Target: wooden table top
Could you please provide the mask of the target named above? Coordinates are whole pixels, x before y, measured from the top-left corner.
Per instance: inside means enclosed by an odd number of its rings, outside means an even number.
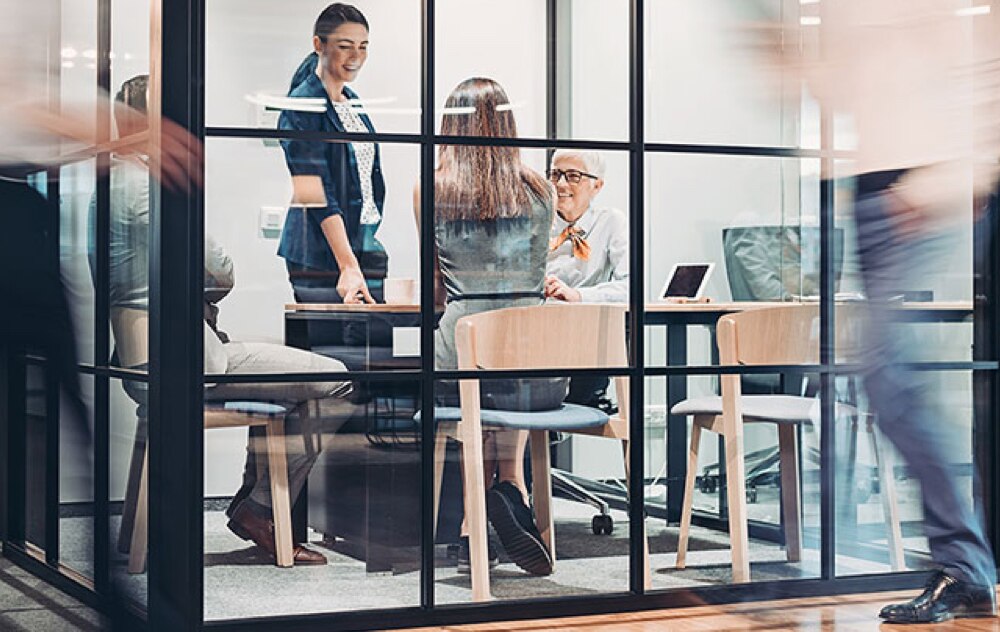
[[[383,303],[371,304],[315,303],[289,303],[284,306],[286,312],[377,313],[420,313],[420,304],[389,304]],[[776,307],[793,304],[789,302],[742,301],[738,302],[671,303],[650,302],[645,305],[646,312],[654,313],[675,312],[712,312],[723,311],[734,312],[771,307]],[[943,301],[941,302],[916,302],[904,303],[904,309],[934,311],[966,310],[971,312],[973,305],[972,301]],[[819,304],[810,302],[805,304]]]

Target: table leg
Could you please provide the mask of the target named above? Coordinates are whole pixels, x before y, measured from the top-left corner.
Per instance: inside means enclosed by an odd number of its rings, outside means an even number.
[[[310,350],[310,345],[308,333],[308,320],[300,318],[290,318],[286,316],[284,320],[285,328],[285,345],[306,350]]]
[[[668,524],[678,523],[680,521],[687,467],[687,417],[670,414],[670,409],[677,403],[687,398],[687,377],[682,375],[672,375],[667,377],[667,439],[666,443],[667,485],[666,507]],[[666,357],[668,366],[684,366],[687,362],[687,326],[682,324],[667,325],[667,342]]]

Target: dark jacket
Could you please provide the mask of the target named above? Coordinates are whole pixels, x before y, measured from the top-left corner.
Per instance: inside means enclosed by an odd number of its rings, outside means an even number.
[[[281,141],[290,175],[316,175],[321,177],[327,202],[327,207],[303,209],[295,206],[287,214],[277,253],[289,262],[321,270],[338,271],[337,264],[320,226],[321,222],[333,215],[342,215],[351,246],[367,278],[381,278],[385,276],[385,249],[374,237],[380,224],[361,225],[360,220],[363,203],[357,161],[351,143],[293,139]],[[293,98],[322,99],[326,106],[324,113],[286,110],[279,117],[278,129],[324,133],[345,131],[320,79],[315,73],[317,58],[311,54],[296,72],[288,95]],[[377,144],[372,176],[374,200],[381,216],[384,206],[385,186],[380,163],[380,151]],[[375,130],[368,116],[361,112],[360,117],[371,133]],[[348,99],[358,99],[357,95],[345,86],[343,93]]]

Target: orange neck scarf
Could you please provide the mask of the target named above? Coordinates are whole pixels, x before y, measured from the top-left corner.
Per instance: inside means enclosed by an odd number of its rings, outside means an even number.
[[[554,251],[567,240],[571,242],[573,256],[586,262],[589,259],[591,248],[584,237],[585,233],[576,227],[574,223],[569,225],[561,232],[559,236],[551,240],[550,249]]]

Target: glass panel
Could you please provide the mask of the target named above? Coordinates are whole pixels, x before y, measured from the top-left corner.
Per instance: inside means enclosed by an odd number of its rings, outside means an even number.
[[[327,2],[296,3],[284,7],[264,0],[223,0],[206,4],[206,121],[208,125],[274,129],[296,73],[305,56],[313,51],[314,26]],[[363,28],[360,34],[345,32],[359,47],[366,37],[370,42],[365,55],[349,50],[340,51],[334,40],[328,40],[326,46],[334,78],[341,75],[360,100],[377,132],[418,132],[420,128],[420,3],[413,0],[382,2],[369,0],[353,3],[362,13],[370,28],[370,36]],[[300,86],[295,98],[323,98],[322,84]],[[352,20],[343,28],[351,29]]]
[[[783,26],[790,34],[780,40],[782,48],[796,55],[815,47],[815,28],[810,28],[818,8],[790,0],[772,0],[749,3],[736,0],[713,0],[705,2],[686,2],[682,0],[664,0],[646,5],[646,138],[652,141],[679,143],[780,146],[814,145],[809,141],[818,127],[818,109],[804,97],[800,86],[789,76],[783,76],[773,63],[763,55],[768,46],[778,46],[779,31],[761,25]]]
[[[628,425],[622,423],[606,425],[609,439],[548,431],[572,415],[601,415],[602,411],[585,407],[527,414],[509,411],[559,381],[566,389],[566,377],[542,380],[513,382],[492,380],[481,384],[482,418],[485,430],[482,438],[483,488],[478,490],[488,524],[492,526],[487,547],[487,564],[491,567],[489,593],[498,600],[625,592],[628,587],[629,535],[623,453],[621,438]],[[436,603],[474,602],[478,597],[472,585],[469,546],[463,536],[476,534],[476,519],[463,520],[466,484],[459,463],[472,461],[474,452],[461,456],[470,447],[454,441],[458,399],[456,383],[441,381],[436,387],[438,438],[435,466],[442,480],[437,525]],[[597,376],[570,380],[571,392],[606,389],[607,378]],[[517,419],[518,415],[538,430],[498,429],[495,424],[502,419]],[[620,389],[609,386],[606,411],[617,407]],[[553,564],[547,542],[556,540],[556,560]],[[487,525],[480,524],[482,537],[487,535]],[[550,459],[551,471],[545,471],[545,458]]]
[[[484,77],[496,81],[504,90],[517,120],[517,133],[523,137],[546,137],[546,129],[546,3],[532,0],[516,0],[506,3],[501,11],[489,0],[447,0],[436,3],[436,19],[435,92],[438,108],[446,107],[448,95],[462,82],[473,77]]]
[[[518,183],[508,196],[505,185],[466,176],[463,168],[437,170],[435,236],[441,279],[437,294],[449,296],[435,340],[436,363],[440,370],[458,367],[454,338],[455,323],[464,315],[516,306],[539,305],[545,297],[550,304],[625,303],[628,299],[628,217],[627,156],[620,152],[556,151],[547,166],[544,150],[520,149],[520,166],[530,169],[532,184]],[[439,161],[470,164],[495,159],[497,171],[519,168],[514,158],[486,147],[439,146]],[[556,336],[536,343],[533,359],[516,360],[517,368],[568,366],[567,354],[554,351],[550,362],[538,345],[545,343],[566,349]],[[498,191],[491,203],[498,208],[520,204],[526,209],[520,216],[489,219],[489,211],[480,211],[475,204],[493,188]],[[596,349],[597,340],[589,340],[585,325],[577,332],[559,331],[559,336],[570,336],[578,347]],[[575,368],[608,368],[619,365],[619,361],[595,356]],[[549,196],[552,185],[556,190],[555,209]],[[549,183],[541,174],[549,170]],[[552,178],[558,178],[558,184],[550,184]]]
[[[112,96],[118,93],[125,81],[141,74],[149,74],[149,54],[150,50],[149,37],[150,30],[149,3],[112,0],[111,5],[111,90]]]
[[[646,351],[647,365],[692,365],[716,362],[711,329],[720,315],[747,307],[746,302],[818,301],[819,285],[820,237],[819,226],[819,160],[810,159],[664,154],[647,154],[646,225],[646,324],[650,325]],[[834,266],[838,277],[843,266],[844,238],[838,230],[835,240]],[[714,265],[703,285],[691,281],[689,288],[680,287],[686,271],[700,280],[705,266]]]
[[[110,525],[111,529],[110,568],[118,593],[134,603],[144,612],[148,602],[148,584],[140,548],[136,548],[134,556],[129,556],[132,548],[143,461],[146,453],[148,384],[142,381],[112,379],[110,383],[109,403],[110,443]],[[130,571],[130,562],[134,562],[134,568]]]
[[[62,0],[59,4],[59,29],[61,67],[59,73],[59,98],[63,104],[72,105],[72,109],[82,116],[88,116],[92,121],[96,115],[97,93],[97,2],[76,2],[69,0]]]
[[[44,367],[29,363],[26,367],[25,385],[26,389],[25,444],[26,465],[25,480],[25,541],[44,550],[45,542],[45,497],[47,471],[46,464],[46,441],[47,417],[51,402]]]
[[[60,253],[60,269],[73,320],[78,353],[78,362],[94,363],[95,303],[94,280],[96,271],[90,258],[93,248],[90,217],[96,184],[95,159],[63,166],[60,170],[59,189],[60,199],[59,237]]]
[[[402,380],[361,385],[341,382],[219,384],[206,389],[205,480],[205,619],[210,620],[414,606],[419,602],[420,484],[419,426],[414,417],[419,401],[419,384]],[[311,566],[303,562],[301,553],[293,568],[279,568],[266,548],[274,546],[269,527],[290,522],[291,539],[306,546],[311,555],[325,566]],[[267,373],[266,363],[311,354],[272,344],[255,344],[249,363],[241,361],[250,344],[230,343],[224,346],[232,362]],[[276,457],[287,461],[288,496],[297,507],[291,519],[272,494],[271,467],[279,465]],[[246,427],[210,428],[225,419],[228,426],[284,420],[285,439],[269,447],[264,426],[248,431]]]
[[[599,140],[627,140],[629,115],[629,3],[621,0],[557,0],[556,5],[556,66],[550,70],[556,83],[556,137]]]
[[[94,577],[94,446],[91,431],[92,427],[95,379],[90,375],[79,375],[80,387],[86,416],[83,420],[75,413],[76,408],[64,394],[60,402],[59,497],[60,520],[59,524],[60,562],[89,577]]]
[[[977,440],[974,429],[978,413],[992,414],[987,407],[977,407],[973,392],[975,374],[964,371],[919,371],[908,374],[916,389],[893,393],[891,419],[880,417],[861,376],[848,374],[838,380],[838,398],[857,407],[858,414],[837,428],[837,472],[842,474],[837,480],[837,573],[844,576],[888,572],[894,570],[922,570],[936,567],[931,558],[925,530],[939,531],[947,527],[926,521],[922,501],[924,493],[936,496],[935,502],[948,502],[957,493],[963,511],[968,511],[972,502],[983,503],[982,495],[974,495],[974,452]],[[919,479],[923,471],[935,467],[925,449],[934,445],[936,455],[946,458],[947,477],[934,468],[934,489],[922,489]],[[907,450],[920,449],[921,463],[908,463],[895,442],[902,442]],[[926,431],[920,428],[921,421],[927,423]],[[909,408],[911,400],[920,408]],[[959,510],[952,508],[950,515],[955,516]]]
[[[645,414],[647,479],[646,494],[654,589],[748,581],[769,581],[815,577],[820,573],[819,530],[820,485],[817,378],[798,374],[741,376],[685,376],[647,379],[647,409]],[[777,410],[768,399],[743,400],[742,450],[738,455],[726,453],[720,392],[723,380],[734,380],[746,393],[755,380],[771,379],[778,392],[797,395]],[[730,534],[729,518],[742,512],[749,527],[746,555],[738,554]],[[742,490],[733,490],[738,500],[730,498],[731,474],[737,467],[743,470]],[[672,387],[687,385],[686,397],[668,409],[661,401],[674,402],[681,393],[665,389],[669,378]],[[683,508],[691,506],[690,526],[685,530]],[[686,532],[687,541],[684,556],[679,551]],[[681,520],[681,530],[672,525]],[[747,567],[738,563],[747,558]],[[693,450],[695,467],[691,470]]]
[[[294,194],[283,151],[276,141],[212,139],[207,143],[206,210],[206,300],[216,307],[216,327],[233,340],[279,342],[336,357],[351,370],[419,369],[419,269],[416,226],[412,209],[412,189],[419,176],[419,147],[412,145],[379,144],[380,169],[373,179],[376,199],[385,182],[385,203],[373,205],[374,220],[367,224],[360,207],[364,193],[356,189],[357,199],[349,192],[333,203],[345,209],[340,219],[327,218],[327,206],[288,205]],[[365,277],[369,293],[380,305],[369,310],[360,306],[330,306],[341,301],[336,260],[320,223],[341,223],[352,255]],[[355,152],[345,143],[295,142],[288,151],[297,156],[316,146],[326,165]],[[310,304],[295,310],[283,310],[288,303]],[[339,187],[345,178],[329,178],[332,187]],[[246,188],[246,178],[252,178],[257,186]]]

